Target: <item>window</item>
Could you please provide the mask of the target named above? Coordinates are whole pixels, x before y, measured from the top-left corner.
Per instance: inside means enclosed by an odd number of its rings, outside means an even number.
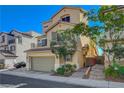
[[[38,40],[38,47],[42,46],[42,40]]]
[[[46,28],[49,26],[47,25],[45,26],[43,27]]]
[[[52,32],[52,40],[55,41],[61,41],[61,39],[60,35],[56,32]]]
[[[22,37],[18,37],[18,44],[22,44]]]
[[[31,48],[35,48],[35,43],[31,43]]]
[[[5,41],[5,36],[2,36],[2,43],[6,42]]]
[[[65,22],[70,22],[70,16],[64,16],[66,17],[62,17],[62,21]]]
[[[65,59],[66,62],[68,62],[72,61],[72,55],[67,55]]]
[[[46,46],[47,44],[47,39],[43,39],[42,42],[42,46]]]
[[[52,32],[52,40],[55,41],[57,40],[57,32]]]
[[[5,50],[8,50],[8,47],[5,47]]]
[[[9,40],[8,43],[10,44],[15,43],[15,39],[11,39],[13,40]]]
[[[15,46],[10,46],[10,51],[15,51]]]

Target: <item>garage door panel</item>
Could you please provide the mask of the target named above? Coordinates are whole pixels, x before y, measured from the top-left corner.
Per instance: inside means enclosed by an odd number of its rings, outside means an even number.
[[[53,57],[33,57],[32,60],[32,70],[38,71],[42,71],[49,72],[54,69],[55,58]]]

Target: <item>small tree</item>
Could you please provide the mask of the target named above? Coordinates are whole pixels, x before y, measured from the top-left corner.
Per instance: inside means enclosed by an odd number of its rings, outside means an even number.
[[[59,39],[60,40],[55,41],[51,41],[51,48],[53,53],[56,54],[57,57],[64,58],[65,59],[67,55],[73,55],[76,50],[76,41],[74,37],[74,34],[72,34],[72,29],[65,29],[67,30],[63,30],[59,31],[61,30],[57,31],[57,32]]]
[[[121,34],[124,33],[124,12],[121,10],[120,9],[121,6],[103,6],[99,9],[98,13],[98,17],[101,24],[102,24],[100,28],[101,28],[101,31],[105,33],[102,38],[101,38],[99,43],[102,44],[103,48],[105,52],[108,57],[109,61],[110,64],[112,62],[110,61],[114,61],[114,63],[116,59],[120,59],[120,55],[122,58],[123,53],[124,55],[124,50],[121,43],[118,43],[118,41],[122,39]],[[111,60],[110,56],[112,56],[112,60]],[[109,41],[106,40],[109,39]],[[110,45],[111,42],[111,47]]]

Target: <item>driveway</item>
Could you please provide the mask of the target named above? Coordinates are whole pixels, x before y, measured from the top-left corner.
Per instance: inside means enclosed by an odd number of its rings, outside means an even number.
[[[38,74],[51,75],[53,73],[47,72],[35,71],[28,70],[25,68],[20,68],[18,69],[14,69],[6,71],[7,72],[11,72],[11,71],[16,73],[19,72],[20,73],[21,71],[21,73],[34,74]]]

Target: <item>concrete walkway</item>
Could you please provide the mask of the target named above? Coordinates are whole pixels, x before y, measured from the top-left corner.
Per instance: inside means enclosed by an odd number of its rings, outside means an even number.
[[[4,72],[0,72],[2,74],[13,75],[23,77],[25,77],[37,79],[46,80],[60,82],[68,84],[71,84],[78,85],[91,87],[104,88],[110,88],[108,87],[113,88],[124,88],[124,83],[114,82],[102,80],[96,80],[86,79],[82,79],[70,77],[66,77],[52,76],[49,74],[45,74],[31,73],[18,72],[10,71],[2,71]]]
[[[84,73],[83,69],[79,69],[79,70],[74,73],[73,73],[71,77],[73,78],[77,78],[82,79],[82,78],[84,75],[83,71]]]
[[[90,74],[89,79],[102,80],[106,79],[105,78],[104,71],[104,65],[96,64],[97,65],[93,66],[90,72]]]

